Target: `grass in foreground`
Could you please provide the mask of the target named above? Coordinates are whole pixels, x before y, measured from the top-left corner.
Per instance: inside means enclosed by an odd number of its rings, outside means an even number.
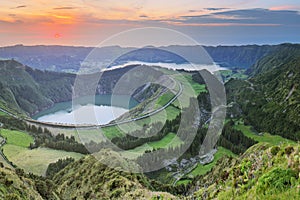
[[[244,155],[237,160],[234,160],[230,163],[223,162],[223,167],[229,164],[230,167],[225,170],[229,174],[228,178],[206,187],[202,187],[194,194],[196,198],[221,199],[227,200],[228,199],[264,199],[269,200],[274,199],[299,199],[299,188],[300,182],[298,174],[299,174],[299,144],[288,144],[286,143],[274,146],[269,143],[258,143],[249,148]],[[222,175],[222,168],[217,168],[211,173]]]

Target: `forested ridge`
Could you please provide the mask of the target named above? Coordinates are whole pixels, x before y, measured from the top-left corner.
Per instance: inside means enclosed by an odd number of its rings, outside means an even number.
[[[252,75],[250,79],[245,81],[233,79],[226,84],[228,103],[234,102],[239,104],[247,123],[252,125],[259,131],[264,132],[268,132],[272,134],[276,134],[296,141],[300,141],[300,115],[299,117],[300,109],[300,93],[299,89],[300,77],[300,45],[286,45],[279,50],[257,62],[248,72]]]
[[[56,103],[67,101],[71,101],[73,96],[73,88],[76,77],[75,74],[47,71],[42,71],[37,69],[33,69],[14,60],[5,60],[0,62],[0,106],[12,112],[31,116],[52,106]],[[113,89],[120,78],[127,72],[135,68],[139,71],[144,70],[151,70],[151,75],[160,77],[161,73],[155,70],[147,69],[140,65],[133,65],[125,68],[111,70],[101,73],[88,74],[79,76],[82,81],[83,88],[78,87],[76,91],[81,91],[77,96],[79,97],[87,95],[95,95],[95,90],[96,88],[96,94],[112,94]],[[153,94],[152,92],[157,91],[159,87],[153,85],[149,85],[149,89],[144,92],[142,98],[139,94],[140,90],[135,91],[134,95],[138,101],[143,101]],[[97,87],[93,88],[93,84],[95,84],[89,80],[99,80]],[[122,91],[127,93],[127,90]],[[101,79],[99,79],[101,74]]]

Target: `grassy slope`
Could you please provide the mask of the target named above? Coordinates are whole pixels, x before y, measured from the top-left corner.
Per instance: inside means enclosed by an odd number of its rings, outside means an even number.
[[[226,155],[229,156],[236,157],[236,154],[232,153],[231,151],[227,149],[222,147],[218,147],[218,150],[214,156],[214,158],[213,162],[210,163],[205,165],[198,164],[198,165],[194,170],[189,173],[189,175],[195,176],[199,175],[203,175],[205,174],[212,169],[212,167],[216,165],[217,161],[221,158]]]
[[[174,105],[179,106],[179,105],[178,101],[175,101],[168,107],[163,111],[152,116],[132,123],[128,123],[126,126],[130,126],[130,131],[141,129],[144,124],[150,124],[154,122],[165,122],[165,120],[170,120],[175,119],[178,114],[179,114],[180,110],[172,105]],[[189,74],[179,74],[173,77],[175,78],[182,83],[184,88],[183,93],[179,98],[180,99],[182,104],[181,106],[188,106],[189,97],[191,97],[202,92],[206,92],[207,91],[205,87],[205,85],[201,85],[193,81],[191,75]],[[121,130],[116,127],[108,127],[102,129],[104,133],[107,138],[111,139],[114,137],[124,135]],[[164,105],[175,95],[171,93],[167,93],[163,95],[157,100],[156,105]]]
[[[8,164],[6,160],[1,156],[0,157],[0,162],[5,166],[3,167],[12,168],[12,166]]]
[[[234,127],[238,130],[243,131],[244,135],[257,141],[261,143],[269,143],[273,145],[278,145],[282,143],[286,143],[293,144],[296,142],[281,137],[281,136],[276,135],[272,135],[268,133],[264,133],[263,135],[258,135],[254,130],[253,131],[251,126],[245,126],[241,120],[238,121],[237,120]],[[193,177],[199,175],[203,175],[207,173],[209,171],[215,166],[217,161],[223,156],[225,155],[232,156],[237,156],[230,151],[222,147],[218,147],[218,151],[215,155],[215,158],[213,162],[204,166],[200,164],[192,171],[187,176],[191,175]],[[185,184],[191,181],[184,179],[182,180],[178,181],[177,184]]]
[[[27,199],[41,200],[43,199],[40,195],[36,190],[33,181],[24,177],[21,177],[16,174],[13,170],[5,168],[0,168],[0,199],[10,200]],[[13,184],[9,184],[10,181],[13,181]]]
[[[7,114],[1,111],[0,112],[0,116],[4,116],[7,115]]]
[[[7,140],[7,144],[16,145],[16,146],[25,147],[29,147],[30,143],[31,143],[35,140],[32,139],[34,138],[29,135],[23,132],[18,131],[14,131],[5,129],[2,129],[0,133],[2,137],[6,138]]]
[[[115,126],[102,128],[104,134],[108,139],[112,139],[114,137],[119,137],[123,135],[128,131],[140,130],[142,129],[144,124],[149,124],[157,122],[161,122],[164,124],[166,120],[170,120],[175,119],[178,114],[179,114],[180,110],[171,105],[164,110],[150,117],[148,117],[144,119],[128,123],[120,125],[118,126],[120,127]],[[125,131],[125,133],[124,134],[124,129]]]
[[[166,148],[179,146],[182,142],[178,136],[177,138],[177,135],[173,133],[170,133],[166,135],[162,140],[148,143],[142,145],[133,149],[127,151],[122,153],[124,156],[130,159],[134,159],[143,154],[145,151],[150,150],[161,148]]]
[[[243,132],[244,135],[248,137],[253,139],[258,142],[264,142],[269,143],[273,145],[278,145],[282,143],[295,143],[294,141],[284,138],[278,135],[272,135],[268,133],[263,133],[262,135],[258,135],[258,133],[250,126],[245,126],[242,120],[238,120],[240,121],[236,121],[235,124],[234,128]]]
[[[188,174],[185,176],[191,178],[199,175],[203,175],[210,171],[216,164],[218,160],[222,158],[224,155],[229,156],[236,157],[236,154],[232,153],[231,151],[227,149],[222,147],[218,147],[218,150],[214,156],[214,158],[213,162],[210,163],[205,165],[198,164],[197,167]],[[186,184],[190,182],[190,180],[188,179],[184,179],[184,178],[176,183],[178,184],[176,185],[182,184]]]
[[[222,162],[218,168],[213,169],[211,173],[202,178],[202,183],[210,182],[210,185],[206,187],[200,186],[201,189],[196,192],[194,196],[200,199],[204,197],[204,196],[209,199],[266,199],[266,200],[273,199],[299,199],[300,194],[299,191],[300,182],[299,175],[299,156],[300,144],[282,144],[275,147],[268,143],[259,143],[250,148],[240,157],[229,162]],[[289,154],[287,153],[290,148],[294,150]],[[229,173],[228,177],[221,175],[227,173]]]
[[[54,177],[54,181],[58,186],[56,190],[57,194],[63,199],[110,199],[156,199],[157,195],[161,197],[158,199],[178,199],[168,193],[160,192],[153,192],[146,188],[145,185],[150,185],[146,177],[140,174],[130,173],[122,171],[118,171],[115,169],[107,167],[97,160],[92,156],[87,156],[71,164],[61,171]],[[115,152],[104,151],[104,154],[109,156],[112,162],[121,162],[119,163],[127,162]],[[100,160],[107,159],[107,156],[103,157],[103,154],[98,157]]]
[[[148,145],[156,149],[161,148],[167,148],[179,146],[179,145],[183,143],[182,142],[180,138],[178,137],[177,136],[177,135],[173,133],[170,133],[166,135],[162,140],[154,142],[150,142]]]
[[[235,127],[237,130],[241,130],[246,136],[255,140],[255,141],[262,142],[267,142],[274,145],[277,145],[284,142],[287,143],[294,143],[293,141],[286,139],[282,138],[281,136],[273,135],[266,133],[260,136],[255,133],[255,132],[251,130],[251,126],[246,126],[242,124],[236,124]],[[204,175],[209,171],[215,166],[217,161],[223,156],[226,155],[235,157],[236,155],[230,151],[222,147],[219,147],[217,153],[215,154],[215,158],[213,162],[203,166],[204,165],[198,164],[198,165],[193,171],[188,174],[194,176],[200,175]],[[189,180],[182,180],[177,183],[179,184],[185,184],[189,182]]]
[[[82,157],[83,155],[78,153],[68,152],[56,150],[45,148],[39,148],[31,150],[20,146],[6,144],[3,148],[3,151],[7,158],[19,167],[23,169],[24,169],[25,172],[30,172],[37,175],[45,175],[46,170],[49,164],[55,162],[59,159],[65,158],[68,157],[72,157],[76,159],[76,160]]]
[[[26,133],[18,131],[14,131],[3,129],[5,130],[1,130],[1,135],[7,139],[7,144],[2,147],[4,153],[9,160],[19,167],[25,170],[25,172],[30,172],[39,175],[44,175],[49,163],[55,162],[59,159],[68,157],[72,157],[78,159],[83,156],[77,153],[61,151],[45,148],[40,148],[31,150],[28,148],[30,144],[33,140],[32,136],[31,136]]]
[[[255,140],[255,141],[262,142],[266,142],[275,145],[277,145],[281,143],[295,143],[294,141],[287,139],[284,138],[280,136],[276,135],[272,135],[268,133],[263,133],[263,135],[258,135],[251,130],[251,126],[240,125],[236,125],[235,128],[238,130],[242,131],[246,136]]]
[[[155,108],[158,108],[163,106],[167,104],[174,96],[175,95],[171,92],[169,91],[167,92],[161,96],[160,96],[156,102]]]
[[[242,79],[243,79],[243,80],[248,78],[248,77],[245,73],[246,70],[244,69],[240,70],[235,70],[237,71],[229,70],[223,70],[219,71],[219,73],[223,78],[225,82],[231,79],[231,78]]]

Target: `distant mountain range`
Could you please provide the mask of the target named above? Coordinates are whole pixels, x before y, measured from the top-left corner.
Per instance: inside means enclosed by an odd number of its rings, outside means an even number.
[[[0,47],[0,59],[14,59],[24,64],[40,70],[46,70],[70,72],[77,72],[82,65],[92,65],[96,63],[84,63],[84,61],[88,55],[92,52],[97,55],[97,60],[102,61],[96,64],[107,67],[116,64],[123,64],[129,61],[134,61],[149,62],[153,63],[160,62],[175,63],[180,64],[188,61],[182,57],[181,53],[185,52],[186,57],[188,57],[189,62],[198,62],[204,59],[198,57],[205,56],[200,46],[181,46],[175,45],[171,46],[154,48],[155,47],[147,47],[139,49],[135,48],[125,48],[117,46],[103,47],[99,48],[87,47],[57,46],[45,46],[41,45],[37,46],[31,46],[15,45],[17,46],[4,47]],[[266,45],[260,46],[256,45],[234,46],[216,46],[218,47],[206,46],[203,47],[211,57],[213,61],[224,67],[231,68],[248,68],[254,64],[261,58],[273,52],[287,44],[281,45]],[[181,55],[177,55],[173,52],[177,52]]]

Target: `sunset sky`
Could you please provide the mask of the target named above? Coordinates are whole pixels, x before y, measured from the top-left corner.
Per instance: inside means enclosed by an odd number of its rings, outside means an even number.
[[[286,42],[300,43],[300,0],[226,0],[204,0],[121,0],[68,0],[64,1],[58,0],[1,0],[0,15],[0,46],[20,44],[28,45],[45,44],[73,45],[94,46],[114,34],[134,28],[151,27],[162,27],[176,30],[188,35],[201,44],[207,45],[258,44],[274,44]]]

